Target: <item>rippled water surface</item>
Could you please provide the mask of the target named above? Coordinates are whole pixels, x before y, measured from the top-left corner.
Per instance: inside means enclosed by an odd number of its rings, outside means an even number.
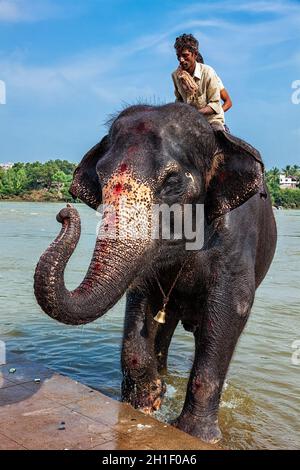
[[[222,446],[238,449],[293,449],[300,448],[300,365],[292,364],[292,343],[300,338],[300,295],[299,291],[300,231],[300,211],[276,211],[276,217],[279,235],[276,255],[268,275],[258,290],[251,316],[237,347],[228,375],[222,398],[220,413],[220,423],[223,434]],[[113,397],[120,398],[120,350],[123,324],[124,298],[102,318],[91,324],[78,327],[72,327],[56,323],[40,311],[35,301],[32,288],[34,267],[39,257],[56,235],[60,227],[54,218],[63,204],[45,203],[23,203],[1,202],[0,207],[0,251],[0,335],[2,340],[6,341],[10,350],[26,353],[28,358],[36,360],[73,378],[92,386]],[[193,358],[193,336],[179,327],[172,342],[169,359],[169,372],[165,378],[168,386],[166,399],[162,410],[157,413],[157,418],[165,420],[175,417],[180,411],[185,393],[186,383]],[[93,210],[81,205],[77,205],[82,219],[82,234],[79,244],[66,269],[66,284],[69,289],[75,288],[81,281],[89,264],[95,240],[95,230],[98,220]]]

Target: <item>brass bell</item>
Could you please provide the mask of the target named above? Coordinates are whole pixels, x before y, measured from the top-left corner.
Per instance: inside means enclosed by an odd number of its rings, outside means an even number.
[[[164,324],[165,323],[165,319],[166,315],[165,307],[164,307],[160,310],[159,310],[157,314],[154,318],[155,321],[161,324]]]

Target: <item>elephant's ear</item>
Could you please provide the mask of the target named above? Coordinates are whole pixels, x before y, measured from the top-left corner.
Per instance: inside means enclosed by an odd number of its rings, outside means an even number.
[[[72,183],[68,192],[75,198],[79,198],[83,202],[95,210],[102,201],[102,192],[98,176],[96,170],[96,166],[99,160],[105,153],[108,149],[108,136],[105,136],[101,141],[88,151],[74,171]]]
[[[256,149],[246,142],[223,131],[219,130],[214,132],[217,140],[218,148],[217,152],[214,154],[211,167],[206,177],[206,183],[207,189],[205,201],[205,211],[208,223],[241,205],[259,191],[264,198],[267,194],[264,185],[264,166],[260,154]]]

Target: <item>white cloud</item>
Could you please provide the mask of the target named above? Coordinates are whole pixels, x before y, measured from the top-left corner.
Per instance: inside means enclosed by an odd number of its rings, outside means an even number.
[[[1,0],[0,3],[0,20],[5,21],[18,21],[18,19],[22,16],[20,11],[16,3],[8,0]]]
[[[52,18],[57,17],[63,14],[63,10],[60,5],[52,1],[48,0],[0,0],[0,22],[9,22],[13,23],[28,22],[34,22]]]
[[[295,53],[298,47],[300,36],[300,3],[288,1],[272,1],[266,2],[260,2],[256,1],[244,2],[223,1],[203,2],[191,5],[172,12],[172,21],[177,24],[177,32],[190,32],[198,38],[201,51],[210,64],[225,72],[230,77],[241,75],[258,70],[282,68],[286,66],[295,67],[299,66],[299,61]],[[265,20],[251,13],[266,12]],[[288,49],[287,43],[293,41],[296,47]],[[181,18],[182,24],[176,23],[178,18]],[[239,13],[245,13],[242,19]]]
[[[154,94],[173,97],[172,84],[163,84],[164,76],[168,81],[170,72],[168,68],[176,64],[175,54],[173,54],[173,45],[176,35],[191,31],[200,41],[201,50],[204,49],[204,58],[208,57],[211,64],[216,66],[222,77],[232,86],[238,82],[244,74],[291,65],[299,64],[299,58],[296,54],[285,57],[281,62],[277,55],[270,62],[258,63],[255,56],[259,48],[266,46],[271,51],[271,46],[299,36],[300,6],[299,15],[294,12],[281,17],[271,17],[268,21],[260,22],[242,23],[233,17],[228,21],[222,17],[222,8],[217,8],[214,1],[214,9],[207,3],[202,4],[206,15],[195,12],[180,23],[177,22],[181,16],[178,9],[174,22],[169,21],[169,30],[156,31],[157,33],[138,37],[133,41],[112,48],[103,43],[102,47],[69,57],[50,66],[29,65],[24,58],[12,56],[4,60],[0,58],[1,78],[5,79],[8,85],[19,96],[31,95],[45,101],[60,99],[74,99],[76,93],[93,95],[99,100],[114,105],[124,99],[133,100],[137,96],[147,97]],[[261,9],[277,10],[284,7],[281,2],[250,2],[245,6],[230,2],[222,2],[217,4],[229,8],[254,10],[259,4]],[[1,18],[1,6],[8,3],[20,7],[25,5],[24,0],[0,0],[0,20]],[[162,63],[158,71],[153,69],[153,58],[156,64]],[[27,0],[26,5],[33,4],[34,0]],[[40,4],[47,5],[45,1],[41,0]]]
[[[286,2],[278,1],[252,1],[254,2],[238,3],[234,3],[228,2],[227,8],[232,11],[241,11],[253,13],[284,13],[294,11],[299,11],[299,6],[293,2],[285,1]]]
[[[262,1],[254,1],[240,2],[239,0],[235,1],[222,0],[213,2],[199,3],[190,5],[181,9],[181,13],[190,15],[196,13],[205,14],[210,13],[214,14],[230,12],[260,13],[290,14],[294,12],[299,12],[300,7],[297,2],[285,0],[285,1],[276,0]]]
[[[81,96],[88,96],[92,95],[101,102],[110,103],[114,106],[124,100],[133,101],[137,96],[146,97],[154,94],[154,90],[150,86],[142,66],[138,75],[136,73],[137,64],[133,64],[130,70],[130,59],[134,58],[137,53],[149,48],[151,49],[154,44],[159,43],[159,39],[154,36],[140,38],[135,42],[111,49],[107,55],[107,48],[90,51],[71,57],[62,62],[47,66],[31,65],[27,64],[23,58],[13,56],[0,60],[1,75],[5,80],[12,93],[22,100],[39,100],[39,102],[53,102],[61,100],[80,99]],[[126,63],[126,69],[121,65]]]

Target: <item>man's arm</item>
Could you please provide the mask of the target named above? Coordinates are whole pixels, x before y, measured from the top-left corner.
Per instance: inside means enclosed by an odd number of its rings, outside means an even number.
[[[220,101],[220,91],[218,78],[214,70],[211,67],[208,71],[207,78],[206,95],[207,93],[207,105],[199,110],[202,114],[207,115],[218,114],[222,113],[222,107]]]
[[[220,77],[217,74],[217,78],[219,83],[220,91],[220,95],[223,102],[223,103],[222,107],[224,112],[225,112],[232,107],[232,102],[228,92],[227,91]]]
[[[228,111],[232,106],[232,101],[229,95],[229,94],[225,88],[224,88],[220,90],[220,95],[223,102],[223,103],[222,107],[224,112]]]

